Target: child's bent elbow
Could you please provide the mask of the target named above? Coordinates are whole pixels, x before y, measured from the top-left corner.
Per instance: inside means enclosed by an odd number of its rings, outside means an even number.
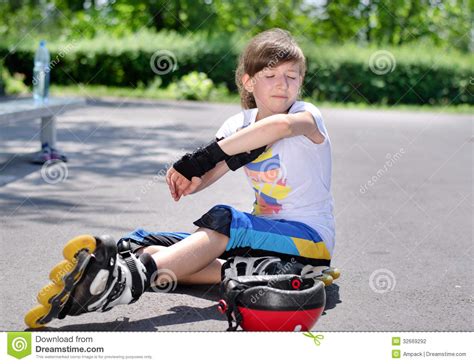
[[[277,130],[278,130],[279,139],[281,139],[289,137],[293,135],[292,125],[290,120],[286,117],[284,117],[278,122],[278,126]]]

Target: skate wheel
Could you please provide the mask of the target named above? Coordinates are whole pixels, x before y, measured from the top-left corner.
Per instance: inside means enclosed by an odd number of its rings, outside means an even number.
[[[63,261],[56,265],[51,271],[49,275],[50,280],[56,284],[59,285],[63,286],[64,284],[63,278],[68,274],[74,270],[75,264],[68,260],[63,260]]]
[[[24,318],[24,321],[26,325],[30,328],[40,328],[45,326],[45,324],[41,324],[37,322],[44,317],[49,313],[49,308],[46,307],[42,305],[39,305],[28,311]]]
[[[95,251],[96,247],[96,240],[93,236],[89,235],[81,235],[69,241],[65,246],[63,250],[63,256],[68,260],[75,263],[75,258],[78,253],[83,250],[87,250],[91,254]]]
[[[334,268],[332,267],[328,269],[323,271],[323,273],[325,273],[331,275],[333,279],[338,279],[340,276],[340,272],[338,268]]]
[[[54,283],[50,283],[42,288],[39,292],[37,296],[37,301],[41,304],[49,309],[50,305],[50,299],[58,295],[63,289],[63,287]]]
[[[319,279],[325,284],[323,285],[328,286],[332,284],[333,282],[333,277],[331,275],[327,274],[323,274],[321,278]]]

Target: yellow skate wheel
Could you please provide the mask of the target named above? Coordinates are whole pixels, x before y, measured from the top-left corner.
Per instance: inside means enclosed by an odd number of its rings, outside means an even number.
[[[37,298],[38,302],[44,306],[49,308],[50,305],[49,300],[54,297],[56,296],[62,291],[63,287],[54,283],[50,283],[42,288],[39,292],[37,296]]]
[[[72,262],[68,260],[63,260],[63,261],[56,265],[51,271],[49,275],[50,280],[56,284],[59,285],[63,286],[64,284],[63,279],[68,273],[72,272],[75,266],[76,265]]]
[[[323,274],[321,278],[321,281],[325,284],[323,285],[328,286],[332,284],[333,282],[333,277],[331,275],[327,274]]]
[[[82,250],[86,250],[91,254],[95,251],[96,247],[96,240],[93,236],[89,235],[81,235],[69,241],[65,246],[63,250],[63,256],[68,260],[75,263],[75,256]]]
[[[38,305],[29,311],[28,311],[24,318],[24,321],[26,325],[30,328],[40,328],[46,326],[43,324],[38,324],[40,323],[36,322],[45,316],[49,313],[49,308],[46,307],[42,305]]]
[[[340,272],[338,268],[329,267],[331,268],[328,269],[323,271],[323,273],[325,273],[331,275],[333,279],[338,279],[340,276]]]

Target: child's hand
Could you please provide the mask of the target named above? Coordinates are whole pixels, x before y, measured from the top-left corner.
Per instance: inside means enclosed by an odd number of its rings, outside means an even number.
[[[170,168],[169,168],[166,174],[166,181],[168,185],[172,198],[177,202],[180,198],[182,193],[179,193],[180,189],[186,188],[188,183],[190,183],[188,184],[192,183],[188,180],[178,172],[172,167]],[[188,182],[187,184],[186,181]]]
[[[197,189],[202,183],[202,178],[197,177],[193,177],[191,183],[182,191],[182,195],[185,196],[192,193],[197,190]]]
[[[172,198],[177,202],[183,195],[185,196],[191,193],[193,193],[202,182],[202,179],[197,177],[193,177],[191,182],[185,177],[178,172],[172,167],[167,171],[166,180],[169,187]]]

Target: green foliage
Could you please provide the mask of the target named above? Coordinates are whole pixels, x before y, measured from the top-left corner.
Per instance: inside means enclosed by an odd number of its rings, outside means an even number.
[[[43,38],[54,39],[68,39],[72,37],[89,38],[105,33],[115,36],[122,36],[134,33],[141,29],[162,30],[173,30],[181,32],[192,32],[200,30],[208,31],[215,28],[215,10],[211,1],[205,0],[118,0],[107,1],[75,0],[60,0],[42,1],[9,0],[0,2],[0,38],[23,39],[25,29],[32,30],[30,36],[35,36],[38,32]]]
[[[3,75],[4,71],[3,64],[0,60],[0,96],[3,96],[5,93],[4,84]]]
[[[355,46],[343,47],[308,47],[305,52],[308,59],[308,70],[304,85],[304,94],[318,100],[385,104],[391,105],[400,103],[405,104],[436,104],[440,105],[468,103],[474,105],[474,85],[470,82],[473,62],[470,57],[457,52],[444,52],[439,49],[404,47],[378,49],[374,47],[362,49]],[[380,75],[374,72],[370,67],[371,57],[381,51],[388,55],[384,59],[388,62]]]
[[[0,94],[6,85],[11,92],[22,92],[22,83],[31,84],[33,55],[40,39],[47,39],[54,63],[51,76],[51,84],[72,85],[79,83],[120,87],[135,87],[145,94],[178,85],[183,77],[194,71],[205,73],[217,86],[212,91],[225,95],[228,91],[235,92],[234,73],[238,54],[251,36],[273,27],[281,27],[290,31],[301,43],[308,59],[308,72],[305,80],[303,94],[320,100],[388,104],[448,104],[473,103],[472,58],[472,32],[474,0],[374,0],[366,1],[256,0],[246,1],[224,0],[115,0],[108,1],[74,0],[0,0],[0,54],[9,73],[0,72]],[[149,63],[159,50],[171,51],[177,61],[176,69],[158,78]],[[376,74],[369,68],[369,59],[378,50],[388,50],[394,57],[395,67],[383,75]]]
[[[422,104],[473,103],[472,66],[472,58],[462,53],[443,49],[418,46],[385,47],[381,48],[369,47],[362,48],[353,44],[343,46],[315,45],[303,38],[300,42],[308,60],[308,69],[304,85],[304,96],[310,96],[320,101],[361,102],[388,104],[402,103],[407,104]],[[238,55],[247,39],[235,36],[210,36],[198,33],[187,36],[172,32],[153,33],[144,31],[119,38],[102,35],[92,40],[84,39],[73,39],[67,42],[60,41],[48,43],[53,63],[50,83],[66,85],[79,83],[123,87],[154,88],[158,87],[165,88],[193,71],[205,73],[215,84],[220,85],[220,93],[226,88],[235,93],[234,74]],[[24,42],[15,49],[0,44],[0,57],[5,57],[5,64],[11,74],[21,73],[26,75],[26,83],[31,84],[34,51],[37,44]],[[150,64],[156,51],[168,51],[175,55],[176,65],[174,71],[161,75],[158,79]],[[388,51],[394,62],[393,70],[381,75],[374,73],[369,66],[370,57],[380,50]]]
[[[170,85],[172,89],[175,93],[179,99],[194,100],[209,100],[212,91],[214,87],[213,81],[207,77],[206,73],[194,71],[184,76],[176,83]]]
[[[24,82],[25,78],[25,74],[16,73],[11,76],[8,73],[5,78],[5,93],[8,95],[15,95],[26,94],[30,91],[28,87],[26,86]]]
[[[12,76],[7,69],[3,67],[2,63],[0,61],[0,96],[5,95],[12,95],[25,94],[29,92],[29,88],[24,84],[25,75],[20,73],[14,73]]]
[[[197,33],[189,36],[182,36],[175,32],[154,33],[144,30],[121,38],[114,38],[104,34],[92,40],[86,39],[73,39],[67,42],[48,42],[48,48],[51,53],[51,60],[56,61],[51,73],[51,84],[73,84],[78,82],[116,86],[134,87],[140,85],[147,87],[156,75],[151,65],[154,55],[158,52],[165,50],[172,53],[177,62],[175,71],[161,75],[163,88],[167,86],[172,82],[179,80],[182,76],[193,71],[204,72],[217,84],[224,83],[227,87],[235,89],[233,77],[238,51],[231,45],[235,42],[234,38],[218,36],[209,36]],[[0,57],[6,56],[6,65],[10,70],[27,74],[27,82],[31,83],[34,50],[38,46],[32,42],[24,42],[15,49],[0,44]]]
[[[411,43],[450,47],[466,52],[472,49],[472,29],[474,5],[473,0],[379,0],[361,1],[345,0],[323,1],[301,0],[254,0],[246,1],[224,0],[115,0],[108,1],[75,0],[6,0],[0,2],[0,39],[24,40],[26,31],[29,38],[38,36],[53,40],[63,40],[73,38],[93,38],[105,33],[115,37],[121,37],[147,29],[153,31],[173,30],[183,34],[201,32],[211,35],[241,33],[252,35],[272,27],[282,27],[317,44],[329,42],[343,44],[349,42],[382,46],[390,45],[395,46]]]

